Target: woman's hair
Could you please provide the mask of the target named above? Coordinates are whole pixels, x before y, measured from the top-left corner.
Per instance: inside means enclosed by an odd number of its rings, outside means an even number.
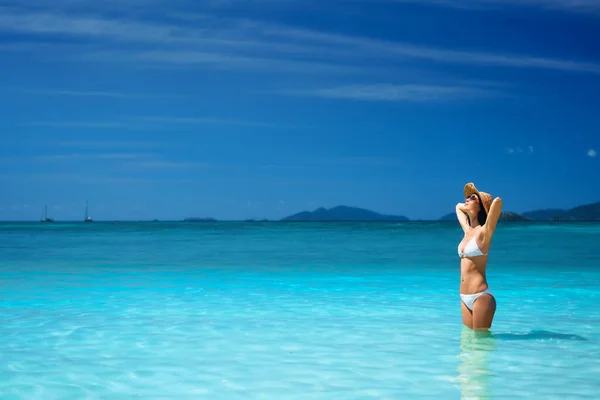
[[[477,197],[479,201],[480,209],[478,213],[477,217],[479,224],[483,226],[486,222],[487,218],[487,214],[484,207],[481,199],[479,195],[475,194]],[[467,215],[468,222],[470,225],[470,217],[471,216]]]

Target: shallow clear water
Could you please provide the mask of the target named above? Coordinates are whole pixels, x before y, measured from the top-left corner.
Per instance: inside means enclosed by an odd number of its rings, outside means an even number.
[[[458,294],[459,262],[456,247],[461,238],[460,227],[451,223],[118,223],[68,224],[0,223],[0,399],[135,398],[285,399],[532,398],[557,399],[600,398],[600,224],[499,224],[488,265],[488,280],[499,304],[491,334],[477,334],[462,327]]]

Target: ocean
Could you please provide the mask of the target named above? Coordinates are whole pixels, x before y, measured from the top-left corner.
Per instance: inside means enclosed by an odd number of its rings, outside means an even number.
[[[0,399],[356,399],[600,399],[600,223],[499,223],[488,262],[488,281],[497,301],[496,317],[489,333],[474,332],[462,326],[458,291],[460,280],[457,246],[463,234],[457,223],[435,222],[368,223],[120,222],[70,223],[0,223]]]

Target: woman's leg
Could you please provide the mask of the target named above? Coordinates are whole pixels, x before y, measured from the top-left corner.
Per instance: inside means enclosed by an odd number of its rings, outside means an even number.
[[[471,329],[473,329],[473,315],[472,311],[468,309],[466,305],[461,300],[462,320],[464,325]]]
[[[473,305],[473,320],[472,318],[473,325],[473,329],[489,329],[492,324],[496,309],[496,300],[492,295],[488,294],[483,294],[476,299]]]

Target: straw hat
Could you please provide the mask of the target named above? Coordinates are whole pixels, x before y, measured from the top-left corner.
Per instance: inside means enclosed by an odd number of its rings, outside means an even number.
[[[489,193],[483,192],[478,191],[473,183],[467,183],[464,188],[464,195],[466,199],[473,194],[477,194],[481,200],[485,210],[488,214],[492,203],[492,197]]]

